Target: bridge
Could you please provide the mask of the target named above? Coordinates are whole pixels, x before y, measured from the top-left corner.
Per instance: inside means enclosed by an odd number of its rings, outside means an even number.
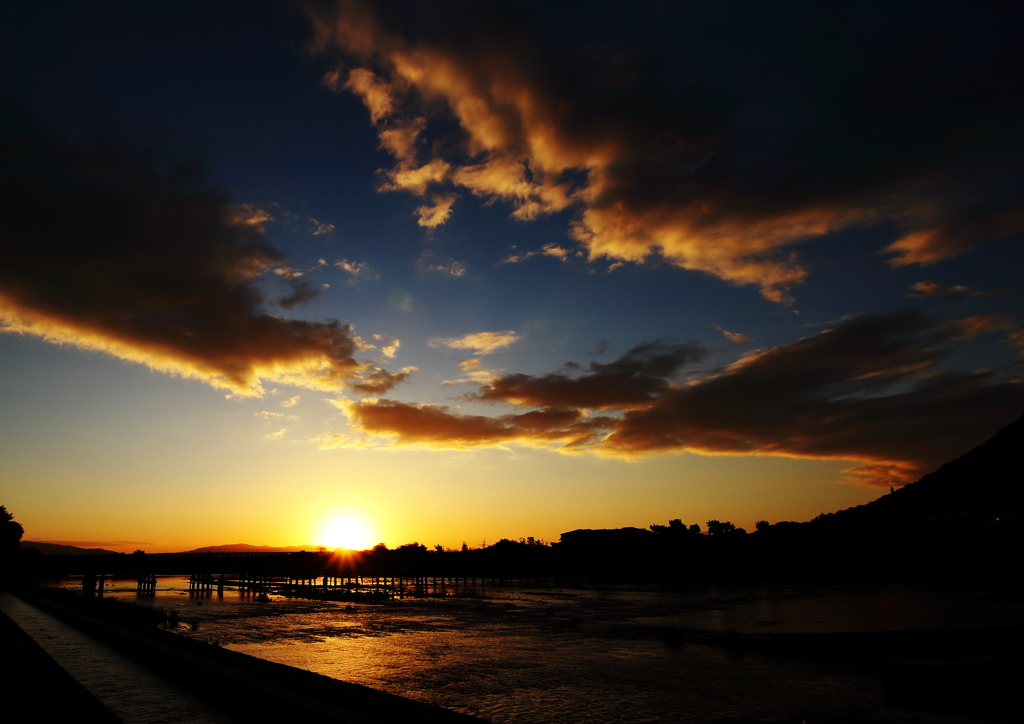
[[[23,556],[6,558],[3,562],[25,580],[43,584],[81,575],[83,593],[102,593],[111,578],[135,578],[139,594],[155,593],[158,576],[189,575],[189,591],[200,595],[232,589],[251,595],[272,593],[302,597],[341,600],[369,600],[403,596],[446,595],[470,587],[544,582],[551,583],[645,577],[655,572],[651,564],[640,562],[484,558],[457,552],[432,552],[414,557],[397,556],[393,550],[379,556],[369,552],[346,554],[319,552],[281,553],[215,553],[117,554],[70,556]]]

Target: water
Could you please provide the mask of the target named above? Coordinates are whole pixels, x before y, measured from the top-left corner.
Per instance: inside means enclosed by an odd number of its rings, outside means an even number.
[[[715,647],[679,643],[686,631],[761,633],[927,630],[1022,625],[1019,586],[923,586],[858,587],[709,585],[676,588],[636,587],[517,587],[474,589],[470,596],[396,601],[384,604],[337,603],[275,597],[265,604],[233,591],[203,597],[187,594],[187,578],[161,578],[156,595],[138,601],[177,612],[182,622],[180,633],[245,653],[505,723],[697,722],[722,717],[759,714],[769,716],[881,706],[880,686],[875,674],[842,665],[808,663],[774,656],[732,653]],[[135,600],[134,582],[114,582],[107,594]]]

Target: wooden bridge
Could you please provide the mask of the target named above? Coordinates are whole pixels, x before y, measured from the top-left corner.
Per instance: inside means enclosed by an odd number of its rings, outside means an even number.
[[[139,594],[155,594],[158,576],[189,575],[189,591],[201,595],[231,589],[254,595],[272,593],[302,597],[343,600],[414,596],[446,595],[473,587],[543,582],[556,583],[585,580],[608,580],[628,572],[631,577],[645,569],[644,563],[612,561],[498,560],[477,558],[461,553],[429,553],[416,559],[368,554],[341,555],[314,551],[310,553],[235,553],[133,554],[20,557],[16,562],[26,576],[39,582],[81,575],[83,592],[102,593],[112,577],[136,579]]]

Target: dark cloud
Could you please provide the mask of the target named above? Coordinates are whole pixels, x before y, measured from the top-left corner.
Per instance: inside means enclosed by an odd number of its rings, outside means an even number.
[[[573,374],[580,367],[573,365],[566,371],[539,376],[512,374],[501,376],[484,386],[474,399],[490,402],[508,402],[519,405],[600,409],[628,408],[648,405],[667,391],[671,380],[685,365],[702,360],[707,352],[700,343],[674,344],[659,340],[637,346],[615,361],[607,364],[592,362],[587,373]]]
[[[450,411],[450,407],[373,399],[361,402],[342,400],[334,401],[356,427],[365,433],[393,438],[396,445],[448,448],[464,448],[499,445],[514,442],[528,445],[565,444],[566,449],[594,442],[593,435],[602,431],[607,422],[606,418],[586,418],[581,410],[553,409],[532,411],[521,414],[492,417],[462,414]]]
[[[408,367],[397,373],[390,373],[383,369],[367,365],[357,380],[351,380],[348,385],[353,390],[367,394],[379,394],[387,391],[407,380],[411,372],[416,371],[416,367]]]
[[[291,292],[286,296],[280,299],[278,302],[282,308],[288,309],[305,304],[316,299],[322,290],[306,280],[290,280]]]
[[[903,484],[944,461],[969,440],[978,442],[1024,409],[1024,387],[1017,382],[997,382],[991,372],[937,372],[934,366],[948,354],[951,341],[998,328],[980,323],[933,323],[913,311],[855,319],[829,331],[751,355],[720,374],[695,385],[674,390],[647,409],[627,412],[603,445],[618,451],[637,452],[683,449],[697,452],[764,454],[863,461],[864,466],[847,472],[877,485]]]
[[[336,90],[358,94],[367,105],[383,146],[396,159],[381,188],[408,191],[430,201],[417,212],[436,226],[448,218],[455,190],[512,204],[516,218],[528,219],[570,208],[578,210],[570,232],[592,257],[639,260],[654,252],[683,267],[709,273],[734,283],[759,285],[767,297],[780,301],[806,274],[787,246],[857,225],[890,223],[900,231],[890,248],[894,264],[931,263],[1024,231],[1024,213],[1019,194],[1024,157],[1017,121],[1024,110],[1020,5],[1009,3],[772,3],[689,3],[631,7],[448,2],[378,3],[341,0],[309,4],[321,52],[338,52],[340,61],[325,81]]]
[[[910,287],[912,297],[927,297],[944,299],[950,301],[960,301],[972,297],[1008,299],[1017,297],[1024,293],[1024,286],[1020,285],[1013,287],[999,288],[984,290],[980,290],[960,285],[943,285],[928,281],[913,283]]]
[[[537,407],[538,425],[531,427],[526,414],[492,418],[455,414],[446,408],[385,401],[338,403],[366,433],[396,438],[398,444],[438,447],[486,445],[514,442],[626,456],[663,452],[784,456],[858,461],[860,465],[845,472],[851,481],[884,486],[905,484],[976,443],[1021,414],[1024,404],[1024,387],[1019,380],[1000,381],[990,372],[940,371],[937,366],[961,339],[988,331],[1005,331],[1007,322],[995,314],[951,322],[935,322],[914,311],[860,317],[797,341],[747,355],[728,367],[679,383],[671,382],[683,366],[704,354],[698,345],[645,344],[607,365],[592,364],[585,374],[562,372],[541,376],[507,375],[481,388],[478,399]],[[588,416],[588,410],[617,410],[615,414]]]
[[[226,194],[208,187],[196,162],[169,164],[154,152],[101,139],[79,142],[63,141],[40,127],[30,115],[4,104],[0,158],[0,329],[98,350],[168,372],[197,378],[240,394],[260,394],[262,379],[337,391],[368,376],[377,392],[401,380],[353,359],[362,344],[345,324],[284,319],[270,314],[260,278],[271,271],[293,291],[279,303],[287,308],[312,297],[316,291],[304,284],[264,235],[261,215],[249,207],[234,205]]]

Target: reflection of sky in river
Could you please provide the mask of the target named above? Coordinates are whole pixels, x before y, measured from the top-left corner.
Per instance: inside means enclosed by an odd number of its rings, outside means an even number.
[[[185,578],[164,578],[150,605],[177,610],[184,624],[180,632],[261,657],[504,722],[701,721],[718,717],[841,709],[880,704],[879,686],[875,676],[833,665],[815,665],[768,656],[732,653],[712,647],[679,644],[681,631],[795,632],[920,630],[1021,624],[1017,588],[886,586],[869,587],[705,585],[674,589],[647,587],[476,588],[474,596],[439,599],[408,599],[382,604],[351,604],[276,597],[264,604],[233,591],[201,597],[189,595]],[[133,582],[115,582],[110,594],[135,598]]]

